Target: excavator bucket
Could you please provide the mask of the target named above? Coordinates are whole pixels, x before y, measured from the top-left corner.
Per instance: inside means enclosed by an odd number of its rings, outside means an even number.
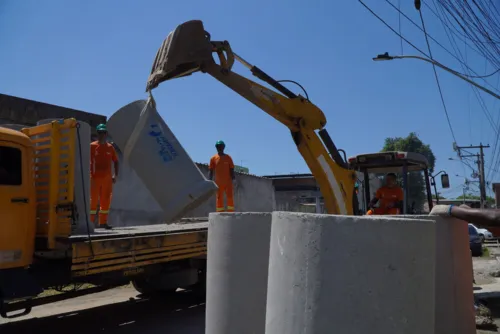
[[[210,41],[210,36],[204,29],[202,21],[198,20],[192,20],[184,23],[176,27],[176,29],[169,34],[158,51],[149,77],[147,83],[146,91],[150,91],[155,88],[161,83],[168,80],[189,75],[200,70],[204,63],[208,61],[213,62],[212,53],[212,45]]]

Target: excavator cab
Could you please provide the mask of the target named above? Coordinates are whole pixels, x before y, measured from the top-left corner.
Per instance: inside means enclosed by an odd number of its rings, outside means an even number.
[[[370,202],[375,195],[377,189],[383,185],[383,179],[386,174],[393,173],[397,175],[399,186],[401,186],[404,192],[403,211],[401,214],[416,214],[426,210],[425,205],[427,203],[429,211],[433,208],[428,159],[421,154],[409,152],[380,152],[382,153],[362,154],[348,158],[349,167],[359,173],[360,195],[360,208],[366,212]],[[424,194],[422,194],[422,185],[424,188]]]

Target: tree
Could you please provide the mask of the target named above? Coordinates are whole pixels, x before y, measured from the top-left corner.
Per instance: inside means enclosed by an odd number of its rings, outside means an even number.
[[[392,137],[386,138],[382,152],[393,151],[397,151],[419,153],[423,155],[427,158],[429,165],[429,172],[433,174],[436,159],[429,145],[422,142],[418,137],[416,133],[412,132],[406,137]],[[424,174],[420,172],[409,172],[408,176],[409,192],[408,205],[412,205],[413,201],[415,208],[419,211],[423,209],[423,206],[427,199]]]
[[[478,196],[470,194],[466,194],[465,196],[465,200],[475,200],[479,201],[480,200],[480,196]],[[495,203],[495,199],[491,197],[487,196],[486,198],[486,202],[491,205],[492,205]],[[462,200],[464,199],[464,195],[462,195],[456,198],[458,200]]]

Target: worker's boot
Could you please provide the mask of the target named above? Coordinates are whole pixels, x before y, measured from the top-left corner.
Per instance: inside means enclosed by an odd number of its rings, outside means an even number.
[[[112,226],[107,224],[108,223],[100,225],[99,224],[99,228],[103,228],[108,230],[112,229]]]
[[[104,213],[101,211],[99,215],[99,228],[103,228],[108,230],[113,228],[112,227],[112,226],[108,224],[108,220],[107,211]]]

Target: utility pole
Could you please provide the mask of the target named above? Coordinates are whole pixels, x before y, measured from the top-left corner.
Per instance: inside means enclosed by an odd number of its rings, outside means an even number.
[[[486,191],[486,184],[484,168],[484,148],[489,148],[490,146],[481,144],[477,146],[458,146],[454,142],[454,147],[455,151],[457,151],[460,158],[469,157],[476,157],[477,161],[476,162],[478,166],[479,181],[480,197],[480,205],[482,209],[484,208],[487,200]],[[479,153],[475,155],[469,155],[467,156],[461,155],[460,149],[479,149]]]

